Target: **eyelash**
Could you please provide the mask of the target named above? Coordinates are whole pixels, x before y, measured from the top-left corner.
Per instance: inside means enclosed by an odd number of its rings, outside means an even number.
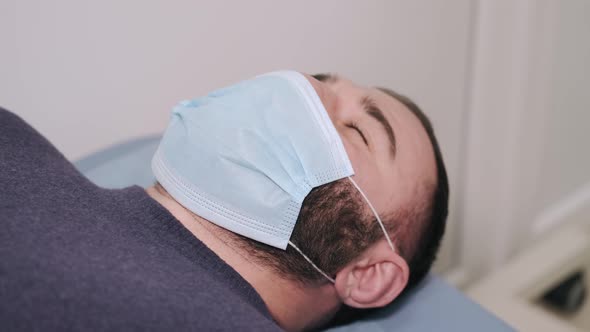
[[[356,130],[363,140],[366,146],[367,145],[368,147],[368,142],[366,138],[363,133],[357,125],[356,123],[352,122],[345,125],[349,128]]]

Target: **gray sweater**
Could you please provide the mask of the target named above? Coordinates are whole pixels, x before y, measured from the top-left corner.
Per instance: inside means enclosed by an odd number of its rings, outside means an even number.
[[[0,331],[82,331],[86,330],[161,331],[279,331],[258,294],[240,275],[211,251],[140,187],[132,187],[120,190],[109,190],[97,187],[82,175],[44,138],[16,115],[0,109]]]

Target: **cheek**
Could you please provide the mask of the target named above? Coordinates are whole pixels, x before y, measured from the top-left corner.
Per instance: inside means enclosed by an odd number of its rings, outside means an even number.
[[[380,174],[379,169],[375,162],[372,162],[365,150],[360,149],[353,144],[344,140],[343,143],[353,167],[355,175],[354,176],[354,180],[368,197],[372,204],[379,210],[384,209],[387,205],[387,199],[384,191],[383,184],[385,179]]]
[[[365,153],[356,146],[347,140],[343,140],[343,144],[347,153],[352,166],[355,173],[355,178],[362,181],[366,174],[370,173],[370,166],[371,166]]]

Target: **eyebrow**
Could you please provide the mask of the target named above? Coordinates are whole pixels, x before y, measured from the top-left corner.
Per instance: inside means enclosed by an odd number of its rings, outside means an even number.
[[[393,158],[395,158],[397,148],[396,147],[396,140],[394,132],[392,127],[385,117],[383,112],[377,105],[375,101],[368,96],[364,96],[361,100],[361,104],[367,113],[375,119],[381,124],[387,135],[390,143],[390,150]]]
[[[321,74],[316,74],[311,76],[313,77],[319,81],[327,83],[332,83],[339,80],[339,78],[337,74],[329,73],[319,73]]]

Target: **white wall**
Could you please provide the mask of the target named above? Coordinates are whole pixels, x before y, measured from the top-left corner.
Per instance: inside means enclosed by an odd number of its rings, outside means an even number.
[[[3,0],[0,4],[0,104],[22,116],[52,141],[68,158],[75,159],[96,150],[125,139],[163,130],[170,109],[179,100],[203,94],[210,90],[259,73],[281,68],[290,68],[308,72],[337,72],[361,83],[391,87],[414,98],[432,118],[443,148],[454,194],[459,188],[466,78],[470,47],[469,33],[471,3],[466,0],[444,1],[431,0],[413,1],[235,1],[230,3],[222,1],[82,1],[77,0],[37,1]],[[441,268],[451,265],[451,256],[456,252],[457,196],[453,195],[448,237],[441,258]]]
[[[515,254],[525,249],[558,226],[570,222],[590,223],[590,125],[588,89],[590,82],[590,2],[583,0],[556,1],[552,0],[506,0],[488,1],[477,1],[472,68],[469,80],[469,99],[465,157],[465,170],[461,203],[461,264],[469,280],[501,266]]]
[[[590,2],[585,0],[570,0],[562,2],[556,12],[555,35],[551,67],[553,72],[550,84],[550,92],[552,96],[550,102],[551,112],[549,112],[545,126],[545,134],[541,143],[544,147],[543,159],[540,164],[540,182],[536,209],[542,210],[586,185],[590,185],[590,22]]]

